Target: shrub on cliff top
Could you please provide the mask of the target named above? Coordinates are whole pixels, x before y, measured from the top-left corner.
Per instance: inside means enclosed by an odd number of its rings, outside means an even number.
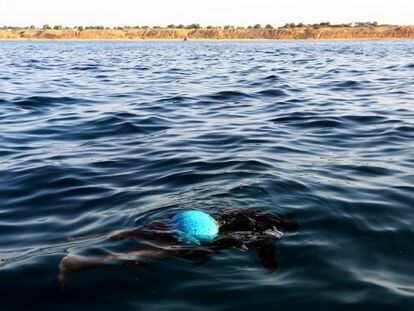
[[[200,24],[191,24],[189,25],[188,25],[184,28],[191,29],[197,29],[201,28]]]

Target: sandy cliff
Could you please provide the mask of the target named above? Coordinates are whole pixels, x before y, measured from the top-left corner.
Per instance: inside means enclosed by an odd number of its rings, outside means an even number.
[[[49,39],[72,40],[76,39],[93,40],[120,39],[182,39],[186,38],[191,39],[269,39],[279,40],[300,39],[323,39],[327,40],[332,39],[414,39],[414,26],[382,26],[380,27],[350,27],[336,28],[332,27],[312,28],[288,28],[266,29],[156,29],[87,29],[82,31],[71,29],[55,30],[49,29],[45,30],[27,29],[12,30],[10,29],[0,29],[0,39]]]

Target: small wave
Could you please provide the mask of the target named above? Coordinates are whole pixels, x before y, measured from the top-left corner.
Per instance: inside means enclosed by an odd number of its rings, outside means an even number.
[[[94,65],[87,65],[83,66],[75,66],[71,68],[71,70],[82,71],[94,71],[100,68],[98,67],[100,66]]]
[[[70,97],[61,97],[39,96],[33,96],[23,99],[15,100],[13,103],[19,106],[24,107],[40,107],[38,108],[46,107],[51,105],[60,104],[73,104],[83,102],[88,102],[88,100],[80,100],[76,98]]]
[[[293,112],[286,115],[271,119],[270,121],[276,123],[285,123],[306,121],[318,116],[318,114],[314,112],[306,111],[308,112]]]
[[[248,94],[243,92],[237,91],[222,91],[214,94],[208,95],[206,97],[211,99],[218,100],[229,100],[246,98],[250,98],[251,96]]]
[[[238,147],[245,138],[244,136],[235,134],[231,135],[223,133],[224,134],[218,133],[204,133],[206,134],[199,135],[195,137],[190,140],[191,143],[201,147],[204,146],[207,148],[212,147],[217,147],[219,148],[227,146],[227,147],[232,146]]]
[[[313,120],[306,122],[302,123],[299,125],[297,126],[301,126],[309,128],[338,128],[343,126],[343,123],[340,121],[336,119],[322,119],[320,120]]]
[[[276,118],[270,121],[277,124],[287,124],[291,126],[307,128],[336,128],[343,127],[344,123],[339,118],[335,117],[321,117],[315,113],[309,112],[304,113],[295,113],[288,116],[284,116]]]
[[[204,173],[193,171],[180,171],[182,172],[170,173],[165,175],[161,177],[155,179],[148,182],[148,185],[155,186],[159,186],[161,185],[166,187],[171,186],[179,186],[181,187],[187,185],[193,185],[205,182],[214,178],[218,178],[217,174]]]
[[[353,90],[357,90],[362,88],[362,82],[358,82],[353,80],[348,80],[346,81],[334,81],[327,83],[323,83],[318,86],[321,87],[326,87],[333,91],[338,91]]]
[[[150,68],[145,66],[136,66],[132,68],[138,71],[145,71],[150,70]]]
[[[397,127],[396,126],[395,131],[408,134],[411,133],[413,133],[414,135],[414,125],[402,125]]]
[[[339,117],[344,121],[348,121],[363,124],[376,124],[388,121],[388,118],[386,117],[381,116],[377,115],[347,115]]]
[[[279,89],[265,89],[267,90],[263,90],[256,93],[263,96],[273,97],[277,97],[286,96],[287,94],[283,91]]]
[[[267,76],[264,78],[263,79],[263,80],[272,81],[272,82],[275,81],[275,82],[281,80],[280,76],[272,74],[272,75]]]
[[[158,102],[168,102],[177,103],[188,102],[192,100],[192,98],[191,97],[183,96],[170,96],[172,97],[168,97],[158,100]]]
[[[156,118],[137,119],[131,120],[126,120],[119,116],[106,116],[99,119],[87,122],[76,126],[76,130],[73,132],[85,139],[93,139],[116,136],[129,135],[137,135],[150,134],[168,129],[169,127],[163,122]]]
[[[387,176],[392,175],[393,171],[387,168],[378,166],[368,165],[336,165],[335,168],[337,170],[349,170],[359,175],[370,176]]]
[[[359,86],[360,84],[356,81],[349,80],[349,81],[340,82],[332,85],[333,86],[339,88],[355,88]]]

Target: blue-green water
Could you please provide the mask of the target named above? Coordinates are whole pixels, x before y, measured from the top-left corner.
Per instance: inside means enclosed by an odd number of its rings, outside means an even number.
[[[272,42],[4,42],[0,43],[0,259],[1,310],[243,310],[414,310],[414,45],[414,41]],[[297,232],[286,234],[277,245],[278,271],[274,274],[265,274],[253,251],[224,250],[202,266],[180,259],[150,262],[146,267],[96,269],[70,275],[62,294],[57,287],[58,263],[65,254],[99,254],[136,247],[133,242],[120,245],[106,240],[68,241],[68,237],[133,228],[182,210],[194,208],[212,213],[250,207],[278,214],[294,213],[300,227]]]

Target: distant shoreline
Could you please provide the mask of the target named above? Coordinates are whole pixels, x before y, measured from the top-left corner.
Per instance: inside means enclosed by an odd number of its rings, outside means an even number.
[[[414,39],[414,26],[380,26],[374,27],[371,26],[367,27],[321,27],[317,28],[309,27],[285,28],[268,29],[264,28],[256,29],[250,29],[246,28],[240,29],[226,29],[220,28],[208,29],[204,28],[192,29],[165,28],[159,29],[146,29],[138,28],[116,29],[84,29],[84,30],[72,29],[0,29],[0,40],[80,40],[84,41],[89,40],[381,40],[388,39],[395,40]]]
[[[338,39],[264,39],[259,38],[255,39],[188,39],[189,42],[236,42],[272,42],[279,41],[284,42],[307,41],[311,42],[336,41],[407,41],[414,40],[414,38],[360,38]],[[74,39],[32,39],[18,38],[14,39],[6,38],[0,38],[0,42],[54,42],[52,41],[59,42],[110,42],[183,42],[182,39],[139,39]]]

